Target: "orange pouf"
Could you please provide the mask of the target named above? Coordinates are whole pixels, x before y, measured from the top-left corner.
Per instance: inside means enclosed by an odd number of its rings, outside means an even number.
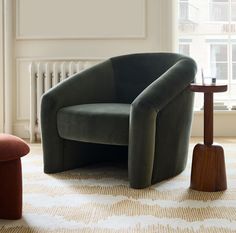
[[[0,219],[17,219],[21,218],[22,214],[22,180],[21,161],[20,157],[21,157],[29,153],[29,146],[21,139],[15,136],[6,134],[0,134]]]

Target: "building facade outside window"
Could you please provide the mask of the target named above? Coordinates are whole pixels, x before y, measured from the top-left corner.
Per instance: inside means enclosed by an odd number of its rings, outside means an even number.
[[[201,71],[202,69],[205,77],[215,77],[217,83],[224,83],[228,84],[228,91],[226,92],[214,95],[216,101],[224,103],[229,109],[236,104],[236,0],[179,0],[179,52],[191,56],[197,61],[198,67],[197,81],[201,83]],[[203,99],[201,94],[196,94],[195,100],[195,108],[199,110],[202,106]]]
[[[229,1],[227,0],[212,0],[211,2],[210,0],[209,15],[211,21],[229,21],[229,9],[228,5]]]
[[[217,77],[215,78],[218,80],[223,80],[227,81],[228,77],[228,63],[229,65],[228,57],[229,59],[228,52],[228,44],[226,43],[218,44],[220,43],[213,43],[211,44],[210,45],[210,64],[211,76]]]
[[[180,53],[185,55],[190,56],[190,42],[188,41],[179,41],[179,51]]]

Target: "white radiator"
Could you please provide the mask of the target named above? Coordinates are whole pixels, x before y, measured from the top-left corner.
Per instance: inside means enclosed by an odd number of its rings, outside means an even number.
[[[81,71],[99,62],[98,60],[74,60],[72,61],[35,61],[30,64],[30,124],[29,126],[30,142],[34,142],[41,138],[40,121],[40,114],[41,96],[47,91],[51,88],[72,75]]]

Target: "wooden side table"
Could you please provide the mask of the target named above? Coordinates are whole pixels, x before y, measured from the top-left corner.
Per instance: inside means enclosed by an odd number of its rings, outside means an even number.
[[[200,92],[204,93],[204,144],[199,144],[195,145],[193,152],[191,179],[190,188],[199,191],[213,192],[226,190],[227,188],[226,172],[225,167],[224,152],[223,147],[219,145],[213,144],[213,93],[218,92],[223,92],[227,90],[227,85],[210,85],[194,84],[190,84],[190,90],[194,92]]]

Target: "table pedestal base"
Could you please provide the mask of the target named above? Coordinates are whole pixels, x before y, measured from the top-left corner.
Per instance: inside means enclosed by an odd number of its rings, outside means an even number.
[[[224,152],[223,148],[219,145],[211,145],[197,144],[194,148],[193,155],[190,188],[199,191],[213,192],[218,191],[222,191],[227,189],[226,172],[225,167]]]

